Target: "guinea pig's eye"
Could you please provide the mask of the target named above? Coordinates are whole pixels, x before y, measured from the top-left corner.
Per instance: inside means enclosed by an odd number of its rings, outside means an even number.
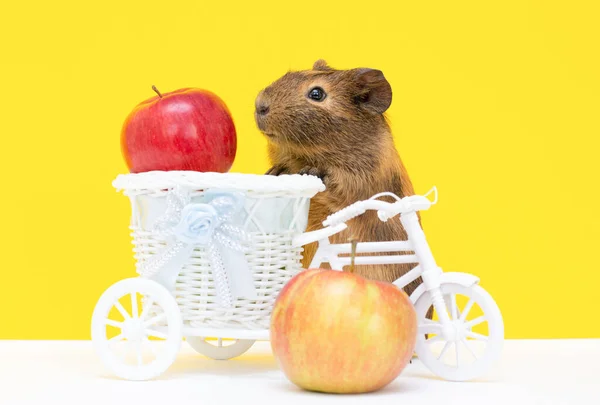
[[[322,88],[318,87],[314,87],[309,91],[308,96],[311,99],[315,101],[322,101],[326,98],[326,94]]]

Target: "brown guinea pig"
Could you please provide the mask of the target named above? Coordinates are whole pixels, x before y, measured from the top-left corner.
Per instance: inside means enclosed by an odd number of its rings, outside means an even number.
[[[271,175],[300,173],[319,176],[326,186],[326,190],[316,195],[311,201],[308,230],[319,229],[327,216],[359,200],[367,199],[377,193],[386,191],[392,192],[401,197],[414,194],[411,182],[394,144],[390,128],[384,114],[392,102],[392,88],[380,70],[364,68],[337,70],[330,67],[322,59],[314,63],[313,70],[288,72],[259,93],[256,99],[255,117],[258,127],[268,139],[268,152],[272,167],[267,173]],[[347,242],[350,236],[359,242],[406,240],[406,234],[398,218],[384,223],[379,220],[373,210],[348,222],[348,229],[332,237],[331,243]],[[413,264],[406,265],[370,265],[356,266],[355,272],[366,278],[391,282],[413,268]],[[305,245],[303,267],[307,267],[315,254],[316,244]],[[419,279],[404,288],[409,295],[422,280]]]

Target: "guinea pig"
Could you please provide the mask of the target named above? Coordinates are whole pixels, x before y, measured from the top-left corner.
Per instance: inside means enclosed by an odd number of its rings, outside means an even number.
[[[308,174],[320,177],[327,188],[311,200],[307,230],[319,229],[327,216],[359,200],[367,199],[379,192],[391,192],[401,197],[414,194],[413,186],[393,141],[392,133],[385,114],[392,101],[392,88],[380,70],[367,68],[340,70],[330,68],[324,60],[317,60],[311,70],[290,71],[261,91],[255,101],[255,119],[258,127],[268,141],[268,154],[271,166],[266,175],[295,174]],[[360,242],[406,240],[406,233],[397,217],[383,224],[377,217],[376,212],[370,211],[350,221],[346,230],[330,238],[332,243],[345,243],[351,237]],[[414,264],[396,265],[357,265],[354,272],[368,279],[392,282],[415,266]],[[310,264],[316,249],[316,243],[305,246],[302,265],[306,268]],[[420,278],[404,288],[409,296],[420,282]]]

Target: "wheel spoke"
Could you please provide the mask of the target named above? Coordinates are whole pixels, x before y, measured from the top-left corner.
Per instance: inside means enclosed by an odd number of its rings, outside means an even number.
[[[140,366],[143,364],[142,353],[142,346],[141,342],[138,342],[136,349],[137,365]]]
[[[464,327],[469,328],[471,328],[482,323],[486,321],[486,320],[485,316],[480,316],[478,317],[465,323],[464,326]]]
[[[420,334],[440,334],[442,329],[441,324],[433,322],[429,323],[427,323],[419,325],[418,330]]]
[[[167,334],[151,329],[145,329],[145,332],[146,336],[159,338],[162,339],[167,339]]]
[[[165,313],[163,313],[156,316],[145,322],[144,323],[144,327],[146,328],[157,324],[167,318]]]
[[[146,304],[143,304],[143,308],[140,317],[141,320],[144,321],[148,314],[151,308],[154,304],[154,301],[152,300],[148,300]]]
[[[121,329],[123,324],[123,322],[116,321],[108,318],[106,318],[105,321],[105,325],[110,326],[112,326]]]
[[[471,354],[473,356],[474,360],[478,360],[478,358],[474,351],[473,350],[470,344],[469,344],[467,339],[462,339],[461,341],[463,344]]]
[[[477,340],[487,341],[489,337],[475,332],[469,331],[465,331],[465,336],[470,337]]]
[[[460,361],[459,360],[460,357],[459,352],[459,346],[458,342],[455,341],[454,344],[456,355],[456,368],[460,367],[459,366]]]
[[[126,311],[119,301],[117,301],[113,304],[124,318],[125,319],[129,319],[130,317],[129,313]]]
[[[456,294],[451,294],[450,300],[451,316],[453,320],[455,320],[459,319],[458,308],[457,310]]]
[[[108,340],[109,343],[123,341],[125,337],[123,333],[121,333],[109,339]]]
[[[462,312],[460,318],[461,321],[465,321],[469,313],[475,302],[471,297],[468,302]]]
[[[218,339],[218,347],[222,347],[223,345],[222,339],[220,336]]]
[[[138,310],[137,293],[138,292],[133,292],[129,295],[131,295],[131,302],[132,312],[131,310],[132,316],[133,318],[137,318],[139,314]]]
[[[439,356],[438,355],[438,360],[440,360],[446,352],[451,344],[453,342],[448,341],[444,346]]]

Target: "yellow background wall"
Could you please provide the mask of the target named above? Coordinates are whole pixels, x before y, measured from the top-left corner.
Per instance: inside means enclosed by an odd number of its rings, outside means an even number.
[[[91,311],[101,293],[113,282],[135,274],[128,231],[129,202],[111,188],[111,180],[126,169],[119,150],[119,130],[126,115],[140,101],[152,96],[151,84],[165,92],[187,86],[207,88],[221,95],[232,111],[239,134],[239,151],[232,171],[262,173],[267,169],[265,143],[253,121],[253,100],[258,91],[287,70],[309,68],[318,57],[341,69],[364,66],[382,69],[393,87],[394,97],[389,114],[400,151],[419,193],[438,185],[440,203],[422,216],[427,234],[442,268],[477,274],[503,310],[508,338],[600,337],[600,323],[591,321],[598,302],[600,228],[598,178],[600,83],[598,2],[590,1],[347,1],[250,2],[210,1],[37,1],[31,2],[3,1],[0,5],[0,165],[3,188],[0,200],[0,338],[37,339],[88,339]]]

